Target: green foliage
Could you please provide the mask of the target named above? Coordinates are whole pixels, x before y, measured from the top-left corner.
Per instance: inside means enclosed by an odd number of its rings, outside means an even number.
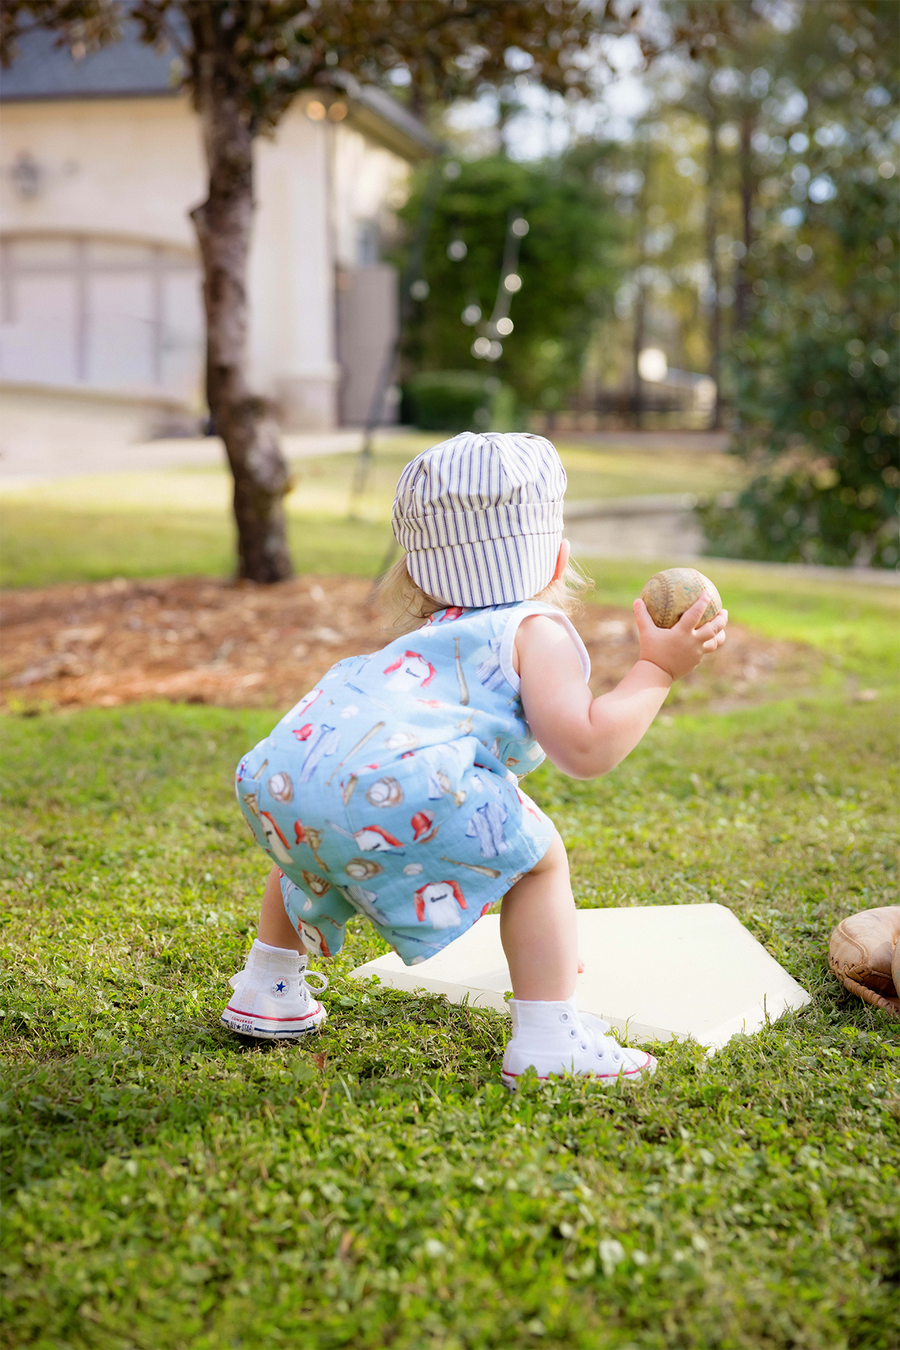
[[[457,371],[423,371],[410,377],[403,387],[402,419],[422,430],[457,432],[490,428],[501,431],[515,429],[517,422],[514,392],[495,377],[476,370]]]
[[[477,305],[486,321],[492,314],[500,282],[507,225],[511,214],[524,216],[530,229],[521,241],[518,269],[523,288],[512,297],[510,314],[515,330],[502,340],[503,355],[492,367],[526,405],[553,404],[578,381],[592,324],[608,305],[613,287],[615,229],[610,200],[593,175],[602,153],[595,146],[578,149],[559,161],[542,164],[520,164],[497,155],[458,164],[458,176],[442,180],[425,246],[423,277],[431,288],[427,299],[418,305],[408,331],[405,354],[408,366],[415,370],[484,369],[484,364],[471,354],[472,341],[485,325],[467,326],[460,317],[466,306]],[[423,175],[402,215],[410,223],[418,219],[426,179]],[[452,260],[447,246],[456,240],[467,245],[464,259]]]
[[[764,282],[765,298],[748,330],[735,345],[738,368],[737,403],[743,419],[735,449],[759,468],[734,510],[707,512],[708,551],[725,555],[840,564],[859,562],[888,567],[900,560],[897,536],[900,473],[896,461],[898,410],[897,314],[885,300],[898,291],[897,196],[884,179],[867,182],[847,173],[833,202],[808,208],[806,221],[797,238],[770,252]]]
[[[196,93],[210,55],[226,59],[230,94],[255,132],[274,127],[301,89],[343,88],[347,77],[370,82],[392,71],[402,71],[420,101],[443,101],[509,78],[508,51],[512,48],[529,56],[527,80],[559,92],[585,93],[592,87],[584,55],[602,33],[612,36],[628,30],[628,19],[621,20],[603,4],[586,10],[580,0],[555,0],[552,9],[541,0],[522,0],[500,7],[458,3],[454,0],[429,0],[427,21],[417,0],[353,0],[352,4],[303,6],[283,0],[252,7],[219,2],[202,6],[192,0],[5,0],[0,37],[0,60],[7,65],[16,57],[18,38],[36,24],[58,32],[65,42],[103,46],[120,40],[124,21],[137,22],[142,39],[155,47],[173,43],[182,56],[184,84]]]
[[[383,949],[368,926],[354,920],[344,952],[329,965],[328,1028],[307,1046],[247,1046],[220,1029],[217,1016],[247,947],[267,862],[249,843],[229,789],[234,762],[270,725],[274,715],[159,706],[6,720],[8,830],[0,878],[5,907],[3,999],[4,1344],[54,1350],[223,1350],[268,1342],[366,1350],[489,1350],[538,1344],[556,1350],[685,1348],[887,1350],[895,1345],[899,1048],[889,1019],[844,992],[826,972],[827,933],[848,910],[892,902],[895,892],[895,760],[878,709],[823,702],[658,725],[624,766],[599,783],[574,783],[544,768],[530,782],[566,837],[579,905],[723,902],[813,994],[813,1004],[707,1059],[692,1045],[659,1046],[660,1071],[649,1086],[607,1092],[573,1081],[507,1093],[497,1078],[505,1026],[498,1014],[348,981],[348,970]]]
[[[5,586],[37,586],[74,581],[93,581],[111,578],[199,574],[226,576],[234,573],[233,528],[226,515],[161,509],[95,512],[21,502],[0,512],[3,522],[2,575]],[[363,522],[292,514],[288,516],[288,535],[297,573],[334,572],[373,576],[389,539],[384,526]]]

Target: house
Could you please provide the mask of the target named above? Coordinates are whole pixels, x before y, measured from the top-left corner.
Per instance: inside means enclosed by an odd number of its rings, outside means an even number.
[[[207,196],[199,121],[180,85],[179,60],[141,44],[133,30],[120,43],[79,59],[43,32],[30,32],[0,84],[2,151],[0,155],[0,390],[7,415],[19,408],[63,409],[71,405],[115,411],[137,440],[202,418],[204,337],[199,261],[190,210]],[[384,91],[354,85],[350,94],[308,92],[295,100],[270,139],[259,138],[256,151],[256,210],[249,272],[251,377],[255,388],[272,402],[285,429],[316,429],[363,422],[397,321],[397,274],[379,256],[413,164],[438,148],[422,124]]]

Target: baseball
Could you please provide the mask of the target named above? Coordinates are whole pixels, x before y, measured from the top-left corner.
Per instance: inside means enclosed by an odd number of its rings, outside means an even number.
[[[714,618],[723,609],[719,593],[711,581],[694,568],[670,568],[655,574],[644,586],[641,596],[655,625],[662,628],[672,628],[704,591],[711,596],[710,602],[698,621],[698,627]]]
[[[400,783],[392,777],[385,777],[378,780],[370,786],[365,795],[371,805],[383,808],[395,806],[403,802],[404,795]]]
[[[277,800],[286,803],[291,801],[293,797],[293,785],[290,776],[282,771],[270,776],[267,784],[270,795]]]

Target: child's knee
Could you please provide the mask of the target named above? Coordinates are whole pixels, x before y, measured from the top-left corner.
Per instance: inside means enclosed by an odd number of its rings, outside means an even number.
[[[568,874],[568,858],[565,846],[559,833],[554,830],[554,834],[546,851],[543,856],[533,867],[530,874],[539,874],[554,871],[560,871]]]

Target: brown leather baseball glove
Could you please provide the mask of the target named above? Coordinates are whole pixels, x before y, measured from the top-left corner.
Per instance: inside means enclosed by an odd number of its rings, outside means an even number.
[[[829,951],[829,964],[834,975],[852,992],[874,1006],[900,1018],[900,904],[867,910],[842,920],[831,936]]]

